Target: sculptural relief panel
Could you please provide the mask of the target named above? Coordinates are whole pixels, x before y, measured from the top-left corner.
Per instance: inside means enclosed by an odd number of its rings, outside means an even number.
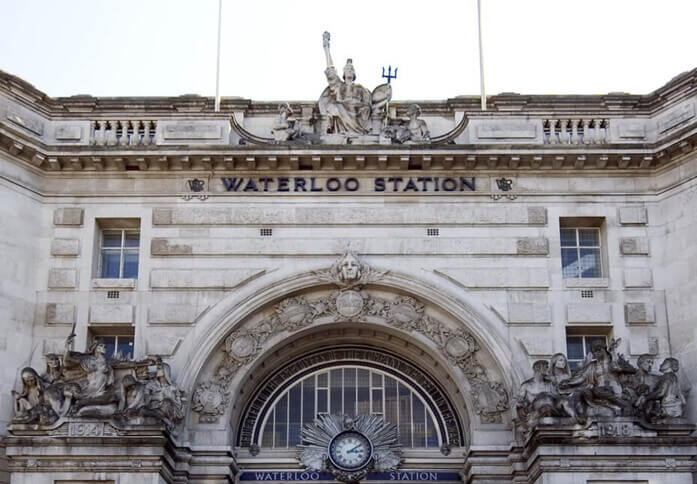
[[[354,253],[347,252],[327,269],[313,272],[318,284],[328,284],[337,288],[324,295],[311,297],[303,295],[294,296],[281,300],[269,312],[234,331],[226,338],[215,368],[199,384],[193,394],[192,409],[197,412],[199,422],[208,423],[216,421],[225,411],[230,402],[231,383],[241,368],[260,357],[272,337],[296,332],[311,325],[351,323],[367,323],[391,327],[414,336],[438,350],[442,357],[461,372],[470,386],[474,411],[484,423],[499,423],[509,407],[509,396],[496,371],[481,362],[479,356],[480,346],[475,337],[462,327],[454,328],[429,315],[424,304],[415,298],[404,295],[384,295],[365,286],[378,283],[387,274],[362,263]]]

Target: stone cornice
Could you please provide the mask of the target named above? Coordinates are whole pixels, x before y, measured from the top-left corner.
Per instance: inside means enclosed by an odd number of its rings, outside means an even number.
[[[167,97],[97,97],[86,95],[52,98],[21,78],[0,70],[0,92],[20,101],[30,108],[53,117],[109,114],[114,113],[121,115],[136,114],[140,116],[166,113],[204,116],[209,119],[240,110],[248,114],[276,113],[279,101],[257,102],[239,97],[222,98],[221,113],[214,113],[214,98],[190,94]],[[489,110],[483,114],[495,116],[499,113],[521,112],[548,113],[558,115],[596,113],[618,113],[642,115],[652,115],[688,97],[697,93],[697,68],[676,76],[663,86],[650,93],[641,95],[622,93],[612,93],[600,95],[529,95],[513,93],[503,93],[488,97],[487,105]],[[422,107],[424,114],[451,113],[458,111],[479,112],[479,96],[458,96],[442,101],[392,101],[392,106],[405,109],[409,103],[418,102]],[[295,108],[314,105],[315,101],[294,101],[290,104]]]
[[[610,94],[601,96],[524,96],[506,93],[488,98],[492,109],[483,113],[476,107],[477,97],[460,97],[438,102],[421,101],[425,117],[432,125],[432,140],[445,137],[449,144],[297,145],[272,144],[267,131],[277,111],[277,103],[251,101],[237,98],[224,100],[222,112],[212,113],[212,99],[194,95],[151,98],[100,98],[85,96],[52,99],[28,83],[0,70],[0,150],[44,172],[194,171],[383,170],[628,170],[647,173],[664,167],[692,153],[697,142],[697,69],[679,75],[659,89],[647,95]],[[317,118],[315,102],[292,103],[304,122],[310,123]],[[392,116],[403,117],[407,102],[391,102]]]
[[[647,144],[555,145],[507,145],[493,144],[356,146],[351,145],[322,146],[303,148],[284,146],[225,145],[211,146],[175,145],[131,146],[50,146],[0,121],[0,151],[45,172],[194,171],[228,170],[247,171],[306,170],[310,171],[341,170],[503,170],[511,171],[548,170],[629,170],[639,172],[650,172],[663,167],[692,153],[697,143],[697,125],[676,132],[659,143]]]

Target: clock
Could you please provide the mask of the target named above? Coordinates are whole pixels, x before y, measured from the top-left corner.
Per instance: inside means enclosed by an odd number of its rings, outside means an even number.
[[[336,435],[330,442],[328,452],[331,462],[338,468],[345,471],[353,471],[358,470],[366,466],[372,458],[373,449],[370,441],[366,436],[359,432],[354,430],[346,430]]]

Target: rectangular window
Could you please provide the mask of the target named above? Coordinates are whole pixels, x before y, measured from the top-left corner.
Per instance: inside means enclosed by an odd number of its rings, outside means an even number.
[[[122,279],[136,279],[138,276],[138,269],[140,237],[139,231],[128,229],[113,230],[103,230],[101,234],[100,253],[100,264],[99,277],[103,278]]]
[[[567,359],[569,364],[569,368],[573,371],[582,366],[586,357],[591,351],[591,346],[594,341],[600,341],[607,345],[607,336],[599,334],[580,334],[578,335],[567,335],[566,341],[567,345]]]
[[[106,357],[121,360],[134,359],[134,337],[130,335],[109,335],[101,336],[101,335],[96,338],[100,340],[106,345]]]
[[[601,252],[601,235],[600,228],[594,227],[566,227],[562,226],[560,229],[562,269],[564,278],[599,278],[603,277]]]

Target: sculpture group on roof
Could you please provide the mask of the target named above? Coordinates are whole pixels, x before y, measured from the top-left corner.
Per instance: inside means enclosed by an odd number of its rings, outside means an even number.
[[[535,428],[543,417],[570,419],[574,423],[585,424],[589,419],[623,417],[632,417],[653,423],[668,423],[682,417],[685,411],[686,399],[678,380],[679,361],[671,357],[665,358],[660,366],[661,375],[652,372],[654,357],[648,354],[642,355],[638,358],[636,367],[628,362],[617,350],[621,339],[612,341],[608,348],[603,341],[595,341],[591,346],[591,351],[575,371],[571,371],[565,355],[558,353],[549,360],[538,360],[533,365],[534,376],[521,384],[516,403],[518,428],[527,433]]]
[[[137,361],[129,361],[107,358],[105,343],[96,339],[86,353],[71,351],[75,335],[71,335],[66,339],[64,355],[46,354],[46,372],[40,375],[31,366],[21,370],[21,390],[12,392],[15,403],[14,424],[38,424],[44,426],[52,425],[62,418],[109,418],[124,424],[164,424],[169,431],[184,418],[184,394],[172,382],[169,366],[160,359],[151,357]]]
[[[407,112],[408,119],[390,119],[387,107],[392,97],[392,89],[389,83],[378,86],[372,92],[356,82],[356,71],[352,59],[347,59],[341,78],[338,74],[329,50],[330,33],[324,32],[323,43],[327,64],[325,71],[328,85],[321,94],[318,103],[319,114],[324,118],[317,129],[303,130],[298,121],[293,118],[293,111],[288,103],[279,104],[279,114],[271,130],[274,142],[280,144],[370,144],[374,143],[391,144],[431,143],[431,137],[425,121],[420,119],[422,109],[416,104],[409,105]]]

